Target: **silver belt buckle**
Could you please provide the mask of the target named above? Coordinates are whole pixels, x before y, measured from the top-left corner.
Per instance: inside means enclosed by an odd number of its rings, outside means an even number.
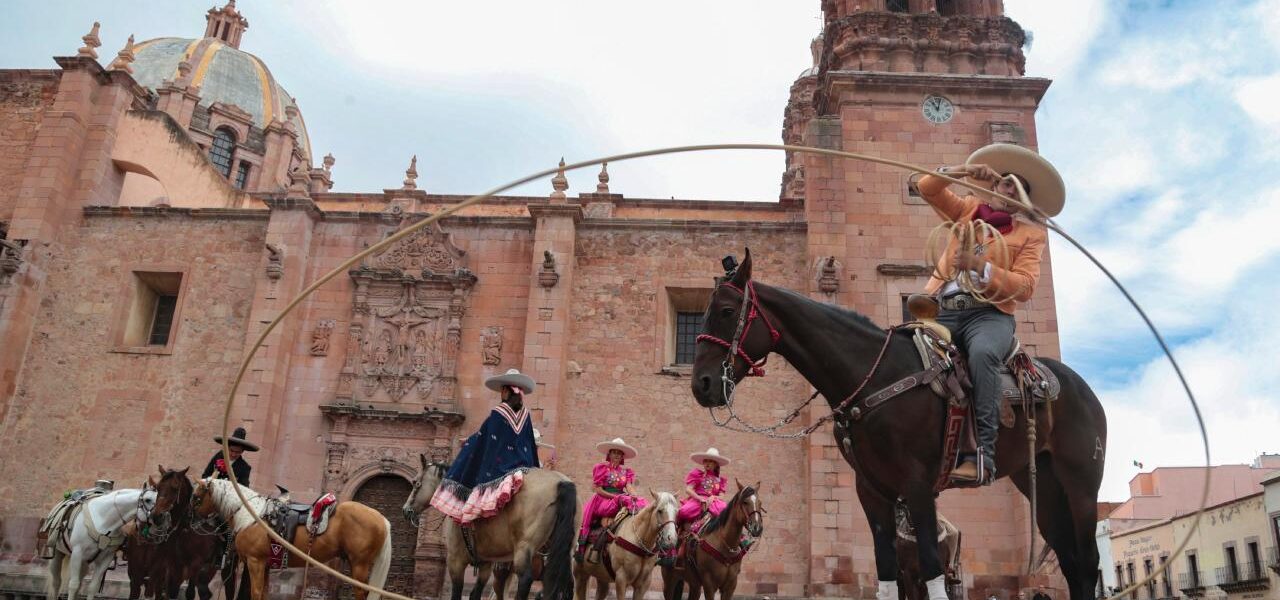
[[[957,296],[953,299],[958,310],[966,310],[971,307],[970,302],[970,297],[962,294]]]

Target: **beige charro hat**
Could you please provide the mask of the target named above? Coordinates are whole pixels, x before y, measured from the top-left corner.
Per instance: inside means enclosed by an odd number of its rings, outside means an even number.
[[[613,440],[599,443],[596,446],[597,451],[606,455],[612,450],[618,450],[622,452],[624,459],[629,459],[634,458],[638,454],[635,448],[629,445],[621,438],[614,438]]]
[[[702,465],[705,460],[712,460],[721,466],[725,466],[731,462],[729,458],[722,456],[716,447],[710,447],[704,452],[690,454],[690,458],[695,464]]]
[[[1014,144],[996,143],[979,148],[968,157],[965,164],[984,164],[1001,174],[1013,173],[1023,177],[1030,186],[1028,196],[1033,205],[1050,217],[1058,215],[1062,210],[1065,203],[1065,184],[1056,169],[1048,161],[1032,150]]]
[[[494,391],[501,391],[503,386],[510,386],[518,388],[526,394],[530,394],[534,392],[535,386],[535,381],[530,376],[522,374],[517,369],[511,368],[506,373],[488,378],[485,382],[485,386]]]

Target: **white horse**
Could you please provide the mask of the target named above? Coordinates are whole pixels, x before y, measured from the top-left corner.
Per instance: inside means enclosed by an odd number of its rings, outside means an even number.
[[[57,600],[62,588],[64,566],[68,565],[66,590],[69,600],[75,600],[83,577],[84,563],[89,562],[90,580],[87,595],[88,600],[92,600],[100,591],[107,568],[126,537],[122,529],[130,521],[146,522],[155,506],[156,494],[155,490],[122,489],[93,498],[84,503],[68,525],[70,532],[52,531],[48,543],[54,557],[48,562],[47,600]]]

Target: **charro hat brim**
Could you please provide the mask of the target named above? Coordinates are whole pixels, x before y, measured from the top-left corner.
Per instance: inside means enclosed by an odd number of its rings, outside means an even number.
[[[506,373],[488,378],[485,382],[486,387],[494,391],[500,391],[503,386],[512,386],[520,389],[526,394],[530,394],[534,392],[536,384],[532,377],[525,375],[514,369],[510,369]]]
[[[638,454],[637,450],[619,439],[600,443],[596,445],[596,450],[602,454],[607,455],[612,450],[618,450],[622,452],[624,459],[630,459],[636,457]]]
[[[1029,200],[1049,217],[1057,216],[1063,209],[1065,202],[1065,185],[1056,168],[1036,152],[1017,145],[1005,143],[996,143],[980,148],[972,153],[965,164],[985,164],[1001,174],[1015,173],[1025,179],[1030,186]]]
[[[249,452],[255,452],[259,450],[259,446],[240,437],[237,437],[233,435],[227,439],[227,445],[235,447],[240,447]],[[212,439],[220,446],[223,442],[223,436],[216,436]]]

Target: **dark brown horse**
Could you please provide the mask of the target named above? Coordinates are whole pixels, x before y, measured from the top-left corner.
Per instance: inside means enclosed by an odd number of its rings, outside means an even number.
[[[732,401],[732,390],[752,369],[752,365],[774,352],[786,358],[835,409],[866,381],[858,401],[922,369],[919,354],[906,332],[889,334],[862,315],[752,280],[752,263],[749,249],[742,263],[717,288],[711,298],[695,355],[691,381],[694,398],[703,407],[721,407]],[[929,580],[944,574],[938,555],[935,484],[941,472],[946,404],[926,386],[913,388],[855,419],[848,409],[835,417],[834,433],[844,458],[856,470],[856,492],[872,530],[878,581],[893,582],[899,574],[895,546],[895,500],[901,498],[910,512],[917,533],[921,578]],[[1098,399],[1080,376],[1059,361],[1042,359],[1062,383],[1059,399],[1037,410],[1036,464],[1037,524],[1043,537],[1056,553],[1073,600],[1092,599],[1099,560],[1094,537],[1097,491],[1101,482],[1106,434],[1106,420]],[[1021,418],[998,438],[996,477],[1008,476],[1025,496],[1030,490],[1026,420]],[[711,338],[739,345],[735,355]]]
[[[177,599],[181,583],[187,582],[186,600],[191,600],[198,591],[201,600],[209,600],[213,595],[209,587],[217,569],[215,559],[217,539],[211,536],[199,534],[193,529],[191,503],[193,487],[186,475],[188,470],[168,470],[160,466],[161,479],[156,483],[157,501],[153,519],[168,527],[167,535],[154,548],[149,554],[149,590],[153,595],[163,591],[168,599]],[[135,598],[132,584],[134,564],[130,563],[131,590],[130,599]]]
[[[749,549],[742,544],[744,530],[757,540],[763,533],[763,517],[765,511],[757,492],[761,483],[757,482],[754,486],[744,486],[737,482],[738,490],[718,516],[713,518],[695,534],[688,535],[681,543],[683,547],[675,565],[662,567],[665,600],[681,600],[683,585],[689,585],[689,600],[698,600],[701,594],[708,600],[732,600],[743,560]]]

